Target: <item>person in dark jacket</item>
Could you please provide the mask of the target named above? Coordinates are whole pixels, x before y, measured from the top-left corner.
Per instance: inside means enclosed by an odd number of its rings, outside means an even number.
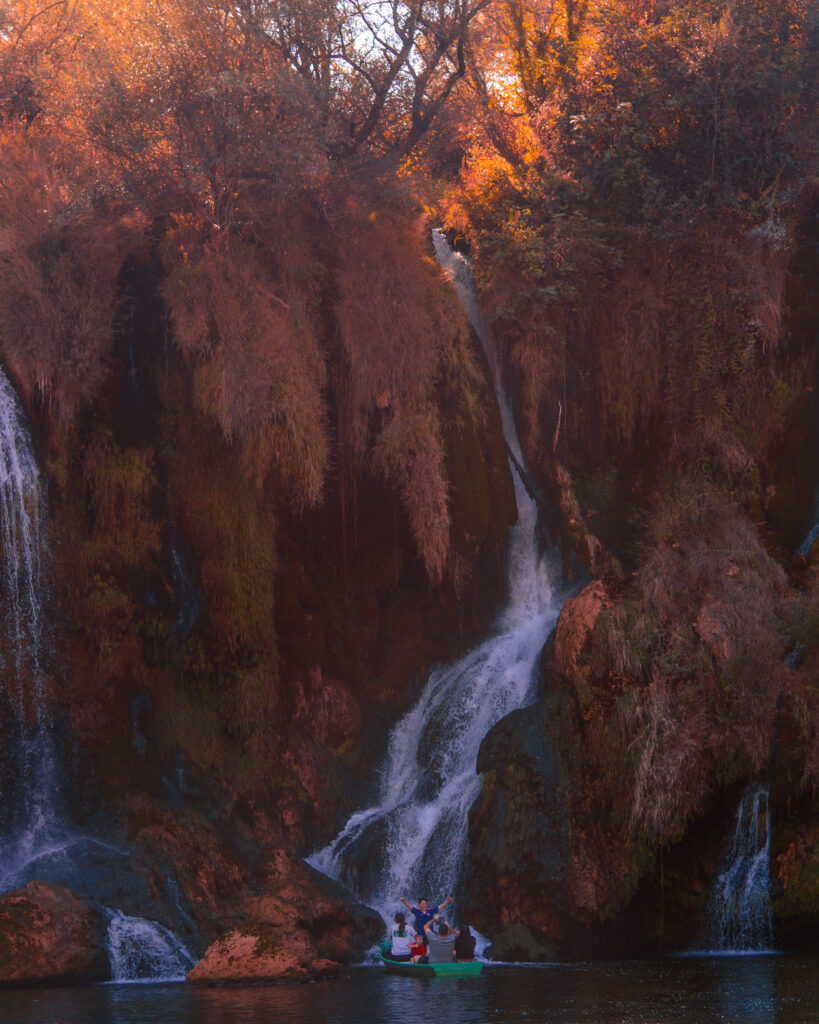
[[[476,938],[471,933],[469,926],[465,925],[459,931],[454,946],[454,957],[455,961],[472,961],[475,957]]]

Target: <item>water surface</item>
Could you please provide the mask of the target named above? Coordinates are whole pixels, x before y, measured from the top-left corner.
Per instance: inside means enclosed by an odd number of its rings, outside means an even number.
[[[385,975],[381,968],[355,968],[332,980],[303,985],[199,990],[182,985],[104,985],[71,989],[0,992],[0,1018],[4,1024],[400,1024],[630,1024],[808,1024],[819,1021],[819,956],[784,955],[755,957],[694,957],[618,962],[548,965],[540,967],[488,966],[478,979],[414,979]]]

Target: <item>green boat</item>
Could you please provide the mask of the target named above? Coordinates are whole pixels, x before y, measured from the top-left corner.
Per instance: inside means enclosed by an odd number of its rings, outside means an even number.
[[[389,973],[401,974],[406,976],[423,977],[469,977],[481,975],[484,964],[480,961],[462,961],[447,963],[413,963],[409,961],[395,961],[385,957],[384,953],[387,943],[381,946],[380,958],[385,968]]]

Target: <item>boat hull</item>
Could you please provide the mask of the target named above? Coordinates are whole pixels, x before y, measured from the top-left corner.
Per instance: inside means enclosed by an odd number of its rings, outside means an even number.
[[[484,964],[480,961],[466,961],[438,964],[430,964],[414,963],[406,961],[395,961],[385,957],[382,952],[381,960],[386,970],[391,973],[417,977],[473,977],[481,974]]]

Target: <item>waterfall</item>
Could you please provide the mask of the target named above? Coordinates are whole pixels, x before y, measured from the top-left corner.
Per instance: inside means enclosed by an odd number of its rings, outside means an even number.
[[[106,941],[113,982],[158,981],[182,981],[194,963],[194,959],[182,943],[170,931],[159,924],[139,917],[127,916],[119,912],[111,912]]]
[[[475,766],[482,737],[504,716],[532,699],[534,667],[561,609],[552,592],[547,562],[538,545],[536,506],[513,469],[519,518],[510,535],[507,571],[508,599],[492,636],[455,664],[432,671],[416,706],[395,727],[390,737],[387,759],[381,770],[381,793],[377,805],[354,814],[334,841],[308,859],[315,868],[346,883],[359,897],[391,920],[400,897],[415,899],[426,895],[432,902],[457,893],[467,841],[468,813],[481,787]],[[451,250],[440,231],[432,234],[439,262],[454,285],[484,347],[498,390],[505,441],[522,465],[523,461],[510,407],[500,387],[499,364],[486,326],[478,310],[469,262]]]
[[[0,371],[0,568],[0,710],[4,724],[3,775],[11,781],[4,782],[0,811],[0,833],[4,837],[0,852],[0,884],[46,840],[51,838],[56,817],[57,790],[52,725],[46,699],[44,662],[46,647],[42,604],[45,519],[45,496],[31,441],[17,396],[4,374]]]
[[[726,951],[765,951],[772,947],[771,891],[769,866],[771,836],[768,789],[755,786],[744,794],[738,806],[731,850],[715,882],[710,899],[710,917],[713,937],[717,948]]]

